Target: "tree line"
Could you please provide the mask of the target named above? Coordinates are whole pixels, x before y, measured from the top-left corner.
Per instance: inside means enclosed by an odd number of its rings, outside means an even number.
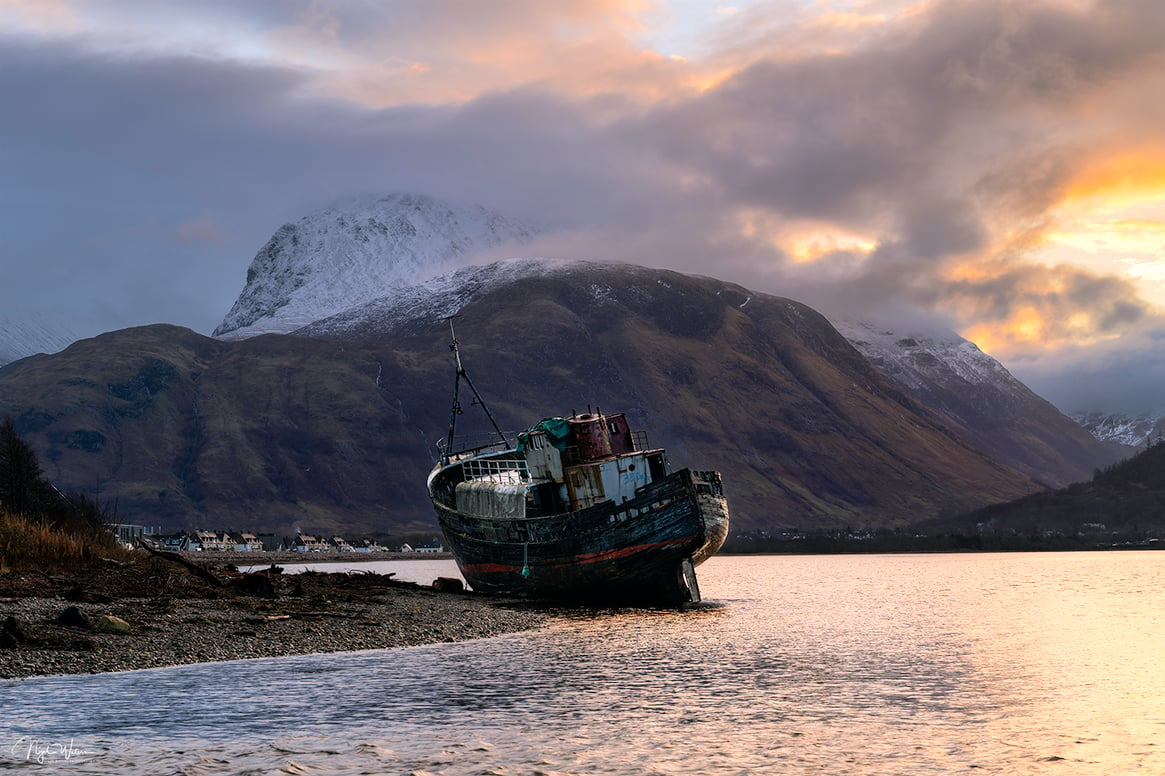
[[[45,477],[35,452],[18,433],[10,416],[0,422],[0,569],[28,566],[42,568],[64,565],[80,565],[116,550],[116,540],[106,526],[116,520],[116,505],[103,505],[96,499],[80,493],[62,493]]]

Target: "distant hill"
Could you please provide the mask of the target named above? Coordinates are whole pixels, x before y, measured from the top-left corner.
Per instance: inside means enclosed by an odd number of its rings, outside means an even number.
[[[315,531],[402,530],[434,525],[423,482],[447,423],[453,374],[443,316],[455,307],[465,362],[504,427],[515,429],[592,404],[623,412],[657,444],[668,447],[673,465],[722,469],[738,531],[855,524],[897,525],[1010,499],[1035,487],[1027,477],[993,460],[943,425],[874,369],[823,317],[804,305],[720,281],[625,265],[570,264],[518,272],[508,263],[465,270],[403,316],[372,314],[331,327],[323,323],[311,336],[268,335],[226,342],[165,324],[124,330],[76,343],[61,353],[27,359],[0,370],[0,415],[11,415],[58,484],[116,499],[123,520],[174,527],[201,525]],[[468,406],[463,428],[469,430],[474,410]]]
[[[951,521],[933,521],[926,528],[976,534],[1060,535],[1070,537],[1081,536],[1090,542],[1101,543],[1115,537],[1126,540],[1148,536],[1165,537],[1165,444],[1157,443],[1130,458],[1097,471],[1092,479],[1053,491],[1040,492],[1005,503],[992,505]]]

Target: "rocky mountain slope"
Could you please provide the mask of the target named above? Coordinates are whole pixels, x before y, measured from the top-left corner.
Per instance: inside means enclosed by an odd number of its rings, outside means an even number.
[[[1150,443],[1158,441],[1165,435],[1165,418],[1157,414],[1149,414],[1136,416],[1120,413],[1087,412],[1073,414],[1072,419],[1091,433],[1096,439],[1135,448],[1143,449]]]
[[[175,527],[201,525],[308,530],[389,530],[433,525],[423,482],[447,422],[452,373],[444,314],[460,312],[458,332],[467,366],[504,427],[516,429],[587,404],[626,412],[635,427],[647,430],[653,443],[668,447],[673,466],[716,467],[724,472],[737,530],[896,525],[1009,499],[1034,487],[1024,475],[994,461],[943,426],[870,365],[823,317],[803,305],[719,281],[624,265],[544,264],[539,271],[509,262],[465,271],[419,310],[360,316],[320,323],[312,336],[267,335],[233,342],[210,339],[177,327],[154,326],[115,332],[75,344],[60,354],[31,358],[0,370],[0,415],[11,415],[60,485],[116,499],[122,520]],[[467,408],[463,430],[471,430],[472,408]]]
[[[1107,465],[1130,455],[1132,451],[1120,443],[1099,444],[1094,436],[1011,375],[1003,365],[954,332],[894,331],[868,323],[834,322],[838,329],[874,366],[952,430],[995,458],[1048,486],[1057,487],[1089,479],[1098,465]]]
[[[280,227],[250,263],[243,291],[214,334],[233,339],[260,334],[289,332],[324,317],[471,263],[492,251],[528,242],[534,235],[533,228],[478,205],[457,205],[415,193],[351,199]]]

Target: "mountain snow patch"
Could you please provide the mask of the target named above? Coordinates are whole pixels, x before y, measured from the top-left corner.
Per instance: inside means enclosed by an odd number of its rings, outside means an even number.
[[[0,366],[39,353],[55,353],[65,348],[77,339],[76,335],[65,329],[37,318],[26,318],[18,320],[0,316]]]
[[[1159,441],[1165,433],[1165,416],[1155,413],[1134,416],[1122,413],[1110,413],[1095,411],[1074,413],[1070,416],[1100,441],[1116,442],[1135,447],[1143,447],[1147,444]]]
[[[931,333],[912,332],[908,333],[896,332],[871,323],[841,320],[832,322],[835,328],[864,356],[884,373],[904,387],[915,390],[933,382],[937,372],[943,372],[973,385],[1018,383],[998,361],[983,352],[973,343],[950,331]]]
[[[587,267],[602,266],[584,261],[532,258],[518,258],[469,267],[410,286],[403,287],[372,301],[360,304],[296,330],[296,335],[321,337],[396,336],[418,333],[428,328],[432,323],[457,314],[469,304],[494,289],[523,278],[551,275]]]
[[[497,258],[496,253],[530,242],[535,233],[533,228],[478,205],[456,205],[418,194],[395,194],[387,196],[350,199],[281,227],[255,257],[250,266],[243,291],[214,334],[233,340],[261,334],[290,332],[346,310],[486,258]]]

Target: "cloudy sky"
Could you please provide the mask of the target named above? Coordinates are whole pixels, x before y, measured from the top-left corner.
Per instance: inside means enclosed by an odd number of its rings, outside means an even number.
[[[169,321],[209,334],[240,293],[250,259],[280,225],[350,195],[412,191],[483,204],[538,224],[546,233],[540,254],[642,263],[713,275],[851,316],[934,317],[972,339],[1061,408],[1165,409],[1165,10],[1160,0],[739,0],[282,0],[0,0],[0,318],[48,321],[84,336],[130,325]]]

